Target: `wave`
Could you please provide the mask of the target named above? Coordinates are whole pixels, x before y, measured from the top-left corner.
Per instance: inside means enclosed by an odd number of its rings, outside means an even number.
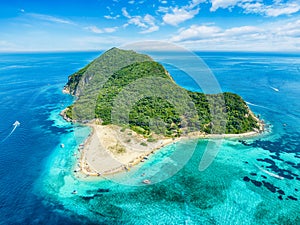
[[[0,71],[3,70],[18,69],[31,68],[32,66],[17,65],[12,65],[10,66],[0,67]]]
[[[17,81],[4,83],[0,83],[0,86],[14,85],[18,84],[22,84],[31,83],[35,81],[36,80],[28,80],[26,81]]]

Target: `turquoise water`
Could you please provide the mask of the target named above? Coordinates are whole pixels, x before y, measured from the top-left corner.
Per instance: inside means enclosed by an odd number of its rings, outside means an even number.
[[[268,132],[261,136],[242,141],[237,139],[223,140],[221,144],[214,140],[203,140],[183,141],[166,147],[157,152],[146,161],[125,174],[114,175],[105,180],[95,180],[91,178],[77,178],[73,171],[76,166],[77,148],[89,134],[89,128],[65,123],[57,113],[73,101],[72,97],[60,93],[67,76],[96,57],[99,53],[73,53],[0,55],[0,86],[1,106],[0,141],[11,131],[13,122],[17,120],[22,123],[9,138],[0,144],[1,149],[0,160],[1,185],[0,194],[0,223],[7,224],[238,224],[300,224],[300,143],[300,119],[300,55],[245,53],[198,53],[213,72],[223,91],[236,92],[246,100],[253,111],[268,123]],[[178,84],[192,90],[198,90],[194,81],[171,65],[165,65]],[[220,145],[219,152],[212,164],[204,171],[199,171],[199,166],[203,153],[210,147]],[[160,62],[169,57],[168,53],[151,55]],[[143,185],[142,181],[147,178],[152,180],[153,185]],[[278,174],[285,179],[277,179],[269,173]],[[72,194],[73,189],[78,191],[77,195]],[[61,148],[60,143],[64,143],[65,147]]]

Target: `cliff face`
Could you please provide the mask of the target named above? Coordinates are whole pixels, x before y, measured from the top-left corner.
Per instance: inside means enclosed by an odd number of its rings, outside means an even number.
[[[78,97],[84,94],[84,89],[88,87],[92,88],[94,86],[100,86],[104,84],[107,78],[117,71],[124,67],[132,64],[137,62],[152,61],[150,57],[146,55],[140,54],[130,50],[123,50],[116,48],[112,48],[106,52],[89,64],[80,70],[76,72],[68,77],[68,81],[64,88],[64,92]]]
[[[85,86],[87,84],[86,79],[82,79],[83,78],[84,78],[85,73],[88,69],[90,64],[85,67],[77,72],[73,74],[68,77],[68,81],[66,85],[64,87],[63,91],[72,95],[78,95],[80,93],[79,89],[77,89],[79,83],[82,80]]]
[[[259,128],[259,122],[251,112],[243,99],[238,95],[231,93],[224,93],[209,95],[202,93],[187,91],[176,84],[163,66],[158,63],[153,61],[149,56],[130,51],[113,48],[106,52],[98,58],[82,69],[70,76],[68,82],[65,87],[64,91],[77,96],[76,102],[65,110],[64,115],[74,120],[85,121],[91,120],[96,118],[101,120],[103,124],[112,124],[129,126],[133,130],[144,135],[149,137],[153,134],[157,134],[171,137],[175,137],[192,132],[199,132],[215,134],[233,134],[249,132]]]

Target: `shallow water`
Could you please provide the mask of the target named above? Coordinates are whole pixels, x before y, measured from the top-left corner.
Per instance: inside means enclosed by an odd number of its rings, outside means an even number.
[[[0,223],[5,224],[184,224],[300,224],[299,200],[300,196],[300,146],[299,142],[300,110],[299,94],[300,90],[300,57],[296,55],[245,53],[198,53],[213,72],[223,91],[231,91],[239,94],[248,102],[251,109],[269,124],[270,133],[240,142],[236,140],[225,140],[221,143],[217,157],[205,171],[199,172],[199,164],[207,146],[219,146],[214,140],[197,140],[173,144],[158,151],[145,162],[125,174],[112,176],[107,180],[97,181],[90,179],[84,182],[74,176],[73,171],[77,156],[73,155],[90,132],[89,128],[68,124],[57,114],[74,100],[60,91],[67,80],[67,76],[95,58],[99,53],[84,53],[20,54],[2,54],[0,62],[0,141],[13,129],[12,125],[17,119],[21,124],[9,138],[0,144],[0,172],[1,176],[0,203]],[[178,84],[192,90],[200,89],[194,83],[184,72],[180,72],[170,65],[165,65]],[[168,53],[152,55],[152,57],[162,62],[168,57]],[[283,181],[267,174],[265,170],[284,177]],[[141,181],[147,178],[152,180],[154,185],[143,185]],[[70,194],[77,189],[78,195]],[[175,59],[181,56],[172,54]],[[60,143],[64,143],[65,147],[61,148]]]

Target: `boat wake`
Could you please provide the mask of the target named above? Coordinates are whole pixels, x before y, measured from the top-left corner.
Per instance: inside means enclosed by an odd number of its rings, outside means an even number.
[[[277,174],[271,172],[260,167],[256,164],[255,165],[259,170],[268,175],[278,179],[282,180],[285,178]]]
[[[16,129],[19,125],[20,127],[20,122],[18,121],[14,121],[16,122],[12,125],[14,126],[10,133],[0,142],[2,142],[6,141],[13,133]]]
[[[296,115],[292,115],[294,114],[289,112],[288,113],[279,111],[280,110],[277,110],[267,107],[260,105],[259,105],[249,102],[246,101],[246,104],[252,106],[261,108],[266,109],[273,112],[278,114],[282,114],[286,116],[291,118],[299,120],[298,119],[300,118]]]
[[[267,109],[272,111],[276,111],[274,110],[273,110],[267,107],[255,104],[250,102],[246,102],[247,105],[249,105],[262,108]]]

